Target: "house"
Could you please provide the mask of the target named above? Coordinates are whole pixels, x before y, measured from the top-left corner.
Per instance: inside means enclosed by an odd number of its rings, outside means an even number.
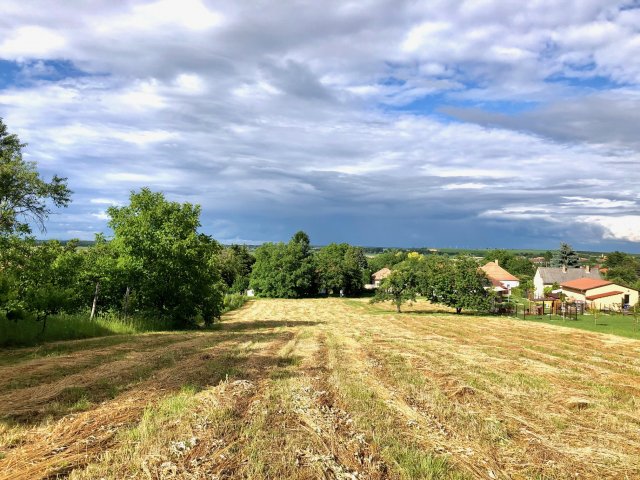
[[[639,294],[637,290],[622,286],[606,280],[590,278],[580,278],[574,280],[568,281],[561,284],[562,293],[566,295],[566,297],[575,301],[583,302],[597,308],[613,308],[617,309],[629,305],[634,305],[638,302]]]
[[[561,285],[563,283],[582,278],[602,279],[599,269],[587,266],[583,268],[568,268],[564,266],[562,267],[538,267],[534,278],[535,298],[544,298],[544,291],[545,287],[550,287],[555,284]]]
[[[495,260],[494,262],[489,262],[480,268],[491,282],[494,288],[494,291],[510,293],[511,289],[518,287],[520,283],[518,278],[511,274],[503,268],[499,266],[499,261]]]
[[[385,267],[371,275],[371,283],[375,288],[379,287],[382,280],[387,277],[391,274],[391,270],[390,269]]]

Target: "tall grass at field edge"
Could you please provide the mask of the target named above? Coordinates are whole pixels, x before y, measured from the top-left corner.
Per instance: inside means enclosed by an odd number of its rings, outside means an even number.
[[[166,331],[175,329],[172,323],[169,319],[149,315],[141,316],[132,316],[124,319],[115,314],[106,314],[98,316],[95,320],[90,320],[88,313],[70,314],[62,314],[51,316],[47,321],[46,330],[42,331],[43,323],[30,318],[23,319],[16,321],[9,320],[0,313],[0,348],[32,346],[48,342],[66,340],[73,340],[107,336],[112,335],[126,335],[157,331]],[[241,307],[247,302],[247,297],[240,294],[229,294],[224,297],[223,314]]]
[[[0,314],[0,347],[8,347],[31,346],[47,342],[63,340],[72,340],[114,335],[132,334],[171,329],[169,321],[145,317],[131,317],[123,320],[114,315],[101,316],[91,321],[86,314],[82,314],[61,314],[49,317],[47,321],[46,329],[42,332],[43,322],[28,318],[15,321],[9,320]]]

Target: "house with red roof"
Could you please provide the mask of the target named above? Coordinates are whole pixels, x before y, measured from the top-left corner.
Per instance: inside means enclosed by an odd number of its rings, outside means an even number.
[[[569,298],[575,301],[579,301],[598,308],[611,308],[618,309],[627,305],[633,306],[638,303],[639,293],[637,290],[614,283],[606,280],[585,277],[565,282],[560,285],[563,293]]]
[[[513,275],[500,266],[498,259],[493,262],[489,262],[481,267],[480,267],[494,287],[494,291],[510,293],[511,289],[518,287],[520,283],[518,278]]]

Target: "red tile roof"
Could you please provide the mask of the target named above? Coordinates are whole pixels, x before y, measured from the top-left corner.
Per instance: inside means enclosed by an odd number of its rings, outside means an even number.
[[[613,284],[610,282],[605,280],[590,278],[585,278],[587,277],[565,282],[560,285],[570,289],[585,291],[595,288]]]
[[[495,262],[489,262],[481,267],[489,279],[494,279],[500,281],[519,281],[519,279],[511,274],[507,271],[501,267]]]
[[[587,300],[593,300],[610,296],[621,294],[624,292],[620,291],[610,291],[612,292],[607,292],[586,297]]]

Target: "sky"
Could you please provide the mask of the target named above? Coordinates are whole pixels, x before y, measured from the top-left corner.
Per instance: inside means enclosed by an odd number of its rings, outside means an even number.
[[[64,175],[74,193],[72,205],[50,216],[43,238],[93,238],[94,232],[108,232],[106,208],[127,203],[130,192],[145,187],[164,192],[168,199],[202,205],[202,230],[223,242],[255,243],[286,240],[297,230],[306,230],[314,244],[341,242],[372,246],[487,248],[557,248],[562,240],[581,250],[640,250],[640,1],[559,0],[505,1],[239,1],[179,0],[140,1],[84,0],[67,1],[11,0],[0,2],[0,118],[25,143],[24,158],[37,161],[43,176]]]

